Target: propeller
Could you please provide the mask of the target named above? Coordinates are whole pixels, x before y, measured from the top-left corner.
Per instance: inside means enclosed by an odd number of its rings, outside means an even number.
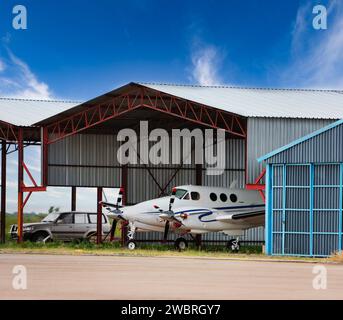
[[[101,202],[101,205],[106,208],[113,217],[112,225],[109,233],[110,235],[110,239],[113,240],[118,220],[121,220],[126,221],[123,217],[122,215],[123,211],[119,209],[122,208],[122,201],[124,190],[125,189],[121,188],[120,187],[116,203],[114,204],[106,202]],[[107,200],[106,196],[105,199]],[[108,236],[107,234],[106,237]]]
[[[173,187],[169,202],[168,210],[166,211],[165,211],[158,206],[154,204],[154,208],[157,209],[160,213],[159,217],[163,220],[167,221],[166,222],[164,232],[164,238],[163,236],[164,241],[166,241],[170,227],[170,222],[175,222],[173,221],[180,223],[180,221],[179,220],[175,218],[175,214],[172,208],[175,201],[175,196],[177,189]]]
[[[124,190],[123,188],[120,188],[119,191],[116,203],[114,204],[107,202],[101,202],[102,206],[104,207],[111,213],[118,216],[122,214],[122,210],[119,209],[123,207],[122,202],[122,201]]]

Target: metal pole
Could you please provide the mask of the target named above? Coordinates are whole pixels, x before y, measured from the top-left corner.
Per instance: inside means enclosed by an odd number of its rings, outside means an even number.
[[[71,211],[76,211],[76,187],[73,186],[71,190]]]
[[[128,170],[127,166],[122,166],[121,173],[121,187],[123,188],[122,203],[123,206],[127,204],[127,200],[128,184]],[[122,224],[121,233],[121,244],[124,246],[127,239],[127,231],[128,233],[127,223],[123,222]]]
[[[7,155],[6,153],[7,149],[6,140],[2,140],[2,147],[1,176],[1,215],[0,224],[1,222],[0,231],[1,236],[0,241],[1,243],[5,243],[6,238],[5,234],[6,230],[6,165]]]
[[[42,157],[41,155],[42,161],[42,178],[41,178],[43,186],[47,186],[48,180],[48,131],[47,127],[43,127],[42,130],[41,137],[42,135]]]
[[[196,185],[201,186],[202,184],[202,164],[196,164]],[[198,249],[202,248],[201,247],[202,242],[202,238],[201,234],[199,234],[195,236],[195,242]]]
[[[23,240],[23,191],[22,189],[24,180],[23,165],[24,158],[23,137],[23,129],[19,127],[18,134],[18,243],[22,242]]]
[[[97,190],[97,244],[101,244],[102,242],[102,206],[100,202],[102,201],[102,195],[103,189],[100,187],[98,187]]]

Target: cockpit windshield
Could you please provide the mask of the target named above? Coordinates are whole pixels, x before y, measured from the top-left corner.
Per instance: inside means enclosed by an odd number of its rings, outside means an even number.
[[[188,191],[183,189],[176,189],[175,197],[179,199],[182,199],[184,196]],[[171,194],[172,193],[168,194],[171,195]]]

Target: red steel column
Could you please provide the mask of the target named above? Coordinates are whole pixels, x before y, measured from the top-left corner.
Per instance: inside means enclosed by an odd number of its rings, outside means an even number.
[[[24,159],[23,137],[23,129],[19,127],[18,134],[18,243],[22,242],[23,240],[23,191],[22,189],[24,181],[23,163]]]
[[[76,211],[76,187],[72,187],[71,192],[71,211]]]
[[[103,189],[100,187],[98,187],[97,190],[97,244],[101,244],[102,242],[102,206],[100,202],[102,201],[102,195]]]
[[[127,202],[128,186],[128,167],[126,166],[122,166],[121,173],[121,188],[123,188],[122,203],[123,206],[125,206]],[[127,231],[128,233],[127,223],[123,222],[122,221],[122,226],[121,231],[122,229],[121,236],[121,242],[124,246],[127,239]]]
[[[48,131],[47,127],[45,127],[41,129],[42,143],[42,182],[43,186],[47,186],[48,180]]]
[[[1,234],[0,241],[1,243],[5,243],[6,238],[5,234],[6,230],[6,159],[7,161],[6,146],[7,148],[6,140],[2,140],[2,147],[1,174],[1,212],[0,225],[1,223],[0,230],[0,236]]]

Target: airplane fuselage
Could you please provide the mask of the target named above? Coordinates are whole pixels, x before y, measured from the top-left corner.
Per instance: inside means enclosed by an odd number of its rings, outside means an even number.
[[[230,220],[220,221],[220,216],[224,216],[228,214],[250,212],[248,213],[260,212],[264,210],[264,202],[257,191],[241,189],[233,189],[199,186],[178,186],[174,204],[172,208],[176,218],[180,223],[176,221],[171,222],[171,228],[174,232],[181,233],[185,233],[200,234],[210,232],[223,232],[229,235],[241,235],[244,230],[250,228],[264,225],[264,216],[258,215],[243,220]],[[160,212],[153,207],[157,206],[164,211],[168,210],[170,197],[163,197],[142,202],[133,206],[123,208],[122,217],[127,220],[135,224],[137,231],[156,231],[163,232],[165,227],[166,221],[160,218]]]

